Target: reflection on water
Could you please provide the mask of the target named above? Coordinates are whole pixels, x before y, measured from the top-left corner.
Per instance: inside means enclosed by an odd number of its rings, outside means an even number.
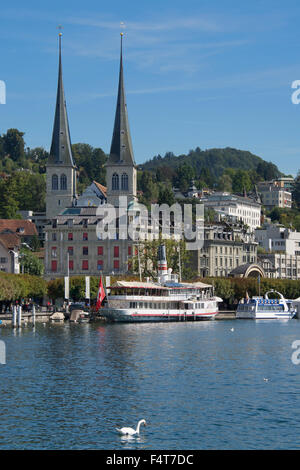
[[[246,321],[212,321],[192,323],[148,324],[52,324],[14,330],[7,328],[0,329],[0,338],[6,342],[7,364],[0,366],[1,415],[0,426],[0,448],[21,449],[192,449],[299,448],[299,381],[300,368],[291,363],[292,342],[300,337],[300,321],[281,322],[268,320],[264,322]],[[147,427],[142,429],[139,437],[131,439],[119,435],[114,428],[125,426],[135,427],[139,419],[146,419]]]

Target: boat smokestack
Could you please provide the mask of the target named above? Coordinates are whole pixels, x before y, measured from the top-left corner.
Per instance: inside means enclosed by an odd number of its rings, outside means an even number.
[[[166,254],[166,249],[165,245],[160,245],[158,248],[158,276],[166,275],[168,272]]]

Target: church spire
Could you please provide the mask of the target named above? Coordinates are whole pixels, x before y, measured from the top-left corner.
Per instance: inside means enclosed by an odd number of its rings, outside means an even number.
[[[63,83],[62,72],[61,45],[62,32],[59,32],[59,65],[58,80],[56,104],[54,123],[50,153],[48,164],[62,165],[75,167],[73,160],[71,146],[69,127],[66,106]]]
[[[128,119],[127,108],[125,93],[123,73],[123,33],[121,33],[121,44],[120,61],[119,82],[117,103],[113,134],[109,159],[109,163],[116,164],[122,163],[126,164],[135,165]]]

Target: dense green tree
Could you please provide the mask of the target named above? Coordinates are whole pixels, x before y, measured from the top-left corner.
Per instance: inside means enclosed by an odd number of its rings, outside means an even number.
[[[177,175],[174,181],[176,185],[182,192],[186,192],[189,188],[191,184],[191,181],[194,179],[195,175],[195,171],[192,166],[186,163],[184,163],[178,167],[177,171]]]
[[[294,183],[294,185],[292,195],[295,206],[299,209],[300,209],[300,171],[299,171]]]
[[[166,204],[170,206],[172,206],[175,202],[174,194],[171,188],[172,187],[167,186],[160,189],[159,194],[158,200],[158,204]]]
[[[227,192],[231,193],[232,191],[232,187],[233,185],[231,176],[228,174],[224,173],[219,179],[218,181],[217,188],[218,190]]]
[[[94,180],[106,186],[106,174],[105,165],[107,157],[103,151],[99,148],[93,148],[91,145],[83,143],[79,143],[72,145],[72,149],[74,160],[79,170],[78,191],[81,192]]]
[[[143,199],[149,203],[157,201],[159,193],[159,188],[155,179],[154,175],[149,172],[145,171],[143,172],[139,172],[138,179],[138,189],[142,191],[143,195]]]
[[[16,129],[8,129],[6,134],[2,135],[3,143],[3,147],[4,153],[8,156],[14,161],[23,164],[25,160],[24,158],[25,154],[25,143],[23,137],[24,133]]]
[[[18,198],[18,188],[15,181],[13,177],[8,177],[10,178],[0,180],[0,218],[5,219],[10,219],[21,218],[18,214],[19,207]]]
[[[258,163],[256,170],[257,174],[263,178],[261,179],[267,180],[271,180],[277,178],[281,175],[276,165],[270,162],[262,161]]]
[[[192,150],[186,155],[182,155],[176,156],[169,152],[167,156],[153,159],[144,163],[141,167],[146,170],[157,171],[158,168],[167,167],[177,170],[179,166],[185,163],[194,168],[196,174],[195,179],[201,179],[201,173],[205,168],[210,170],[211,176],[213,178],[212,185],[216,183],[218,178],[223,174],[226,169],[231,168],[235,170],[240,169],[248,171],[256,171],[259,164],[265,162],[261,158],[249,152],[228,147],[223,149],[210,149],[203,151],[199,148]],[[263,174],[259,176],[262,179],[269,179],[269,177],[276,177],[282,175],[274,164],[266,162],[266,165],[260,166],[259,171]],[[206,182],[209,187],[211,183]]]
[[[43,274],[44,270],[44,265],[42,261],[34,254],[29,249],[23,248],[22,249],[20,253],[20,258],[21,272],[25,274],[26,273],[32,275],[40,276]]]
[[[233,178],[232,179],[232,190],[234,193],[238,193],[243,194],[245,190],[247,192],[253,189],[253,184],[251,180],[250,176],[248,172],[244,170],[237,170]]]
[[[179,241],[157,239],[159,240],[146,241],[140,244],[139,249],[139,254],[134,255],[132,259],[133,269],[134,273],[139,273],[140,269],[143,278],[148,277],[157,278],[157,266],[158,260],[157,258],[158,246],[163,243],[166,248],[166,253],[168,268],[171,268],[173,273],[179,274],[179,270],[181,273],[182,279],[190,279],[196,276],[191,263],[191,252],[186,249],[186,244],[183,240]]]

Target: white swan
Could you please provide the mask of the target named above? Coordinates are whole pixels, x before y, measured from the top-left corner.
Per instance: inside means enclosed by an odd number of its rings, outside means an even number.
[[[116,429],[119,433],[123,435],[130,436],[139,435],[140,431],[140,428],[141,424],[145,424],[143,425],[146,426],[146,421],[143,419],[138,422],[136,430],[132,428],[129,427],[117,428]]]

